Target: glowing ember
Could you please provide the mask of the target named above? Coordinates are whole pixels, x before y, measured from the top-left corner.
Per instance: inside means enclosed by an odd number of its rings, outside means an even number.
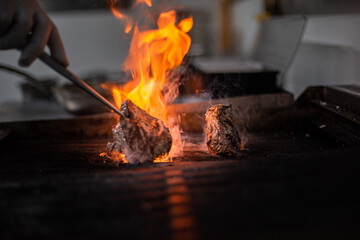
[[[104,163],[106,163],[110,158],[111,162],[126,163],[128,163],[127,159],[126,159],[124,154],[115,151],[111,153],[102,152],[104,153],[99,154],[100,157],[104,159],[103,162]]]
[[[165,99],[175,99],[178,85],[171,84],[172,80],[167,73],[181,64],[191,45],[191,39],[187,33],[192,29],[193,23],[192,17],[184,19],[177,24],[176,21],[176,12],[173,10],[161,13],[157,21],[157,25],[158,29],[150,30],[144,30],[136,25],[133,29],[133,35],[129,53],[127,58],[123,65],[125,71],[131,73],[132,81],[121,87],[111,89],[115,102],[119,108],[124,100],[129,99],[135,104],[149,114],[161,120],[168,125],[167,118],[167,107]],[[112,11],[117,18],[131,22],[130,26],[125,29],[130,31],[133,25],[131,21],[119,12],[113,9]],[[144,3],[151,8],[152,5],[151,0],[137,0],[134,6],[140,3]],[[163,156],[155,160],[161,162],[168,161],[168,156]],[[176,132],[180,134],[178,129],[171,130],[172,126],[168,126],[171,133]],[[172,151],[176,150],[177,145],[173,146]],[[163,91],[166,86],[167,94]],[[176,138],[182,136],[172,136]]]
[[[168,154],[161,156],[155,159],[154,162],[154,163],[169,162],[170,162],[169,157],[168,159]]]

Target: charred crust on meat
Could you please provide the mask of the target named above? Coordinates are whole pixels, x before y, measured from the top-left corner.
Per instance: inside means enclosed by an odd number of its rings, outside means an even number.
[[[129,100],[127,100],[122,103],[120,110],[125,116],[125,117],[120,116],[119,123],[113,130],[114,143],[108,144],[108,151],[116,150],[121,153],[124,154],[129,163],[136,163],[151,162],[157,158],[169,152],[172,145],[172,138],[170,134],[169,129],[165,127],[164,123],[160,120],[148,114]]]
[[[241,141],[238,133],[234,125],[232,117],[232,109],[231,105],[216,105],[209,108],[205,115],[207,134],[207,145],[210,152],[214,155],[231,156],[235,155],[240,152]]]

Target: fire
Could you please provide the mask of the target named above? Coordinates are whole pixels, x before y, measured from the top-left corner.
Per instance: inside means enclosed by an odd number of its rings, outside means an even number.
[[[132,29],[133,25],[133,22],[131,18],[125,15],[116,9],[117,8],[111,7],[111,10],[114,16],[125,23],[125,33],[129,33]]]
[[[131,73],[133,80],[128,83],[124,86],[120,88],[114,88],[112,91],[116,105],[119,107],[124,100],[129,99],[152,116],[156,117],[166,122],[166,105],[162,91],[171,79],[168,80],[167,73],[181,64],[184,57],[189,50],[191,43],[191,39],[187,33],[191,30],[193,21],[191,17],[183,20],[178,24],[176,24],[176,11],[172,11],[161,13],[157,21],[158,29],[141,31],[138,26],[135,27],[128,57],[124,63],[124,70]]]
[[[168,126],[173,137],[173,145],[171,151],[178,154],[181,143],[181,132],[178,125],[174,124],[172,119],[167,119],[167,103],[169,99],[174,99],[177,94],[178,85],[174,84],[173,80],[169,75],[169,71],[177,67],[182,63],[184,56],[188,53],[191,43],[191,38],[187,33],[193,28],[193,21],[192,17],[186,18],[177,23],[176,14],[175,10],[161,13],[157,20],[157,29],[149,30],[142,30],[143,28],[133,24],[132,20],[113,8],[111,8],[114,15],[118,18],[127,22],[126,32],[133,30],[133,35],[128,56],[123,65],[123,69],[127,72],[131,73],[132,80],[123,86],[112,88],[112,92],[116,106],[120,108],[123,101],[129,99],[135,104],[149,114],[161,120]],[[151,0],[137,0],[134,5],[144,3],[149,7],[153,6]],[[168,161],[168,155],[163,155],[153,161],[156,162],[164,162]],[[162,90],[166,87],[166,91]]]
[[[103,163],[106,163],[107,161],[107,160],[111,159],[111,162],[126,163],[128,163],[127,158],[126,160],[125,154],[120,153],[116,152],[108,153],[104,152],[98,155],[103,159]]]
[[[163,162],[161,163],[168,162],[169,162],[168,154],[164,154],[166,155],[163,155],[159,157],[154,160],[154,163],[160,163]]]
[[[147,6],[152,7],[152,3],[151,0],[136,0],[135,5],[134,3],[134,7],[139,4],[141,3],[145,3]]]

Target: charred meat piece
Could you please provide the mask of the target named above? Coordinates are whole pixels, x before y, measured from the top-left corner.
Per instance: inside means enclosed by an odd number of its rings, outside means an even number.
[[[147,162],[152,162],[158,157],[168,153],[170,151],[172,144],[172,138],[170,134],[169,129],[165,127],[163,121],[151,116],[137,106],[129,100],[127,100],[122,103],[120,110],[126,117],[120,116],[118,125],[112,130],[114,139],[114,142],[108,144],[108,150],[111,151],[115,149],[119,152],[125,155],[128,162],[132,164]]]
[[[240,150],[241,142],[239,135],[233,123],[232,114],[232,110],[231,106],[223,105],[216,105],[209,108],[205,115],[206,124],[207,132],[207,145],[209,150],[213,155],[217,155],[230,156],[237,154]]]

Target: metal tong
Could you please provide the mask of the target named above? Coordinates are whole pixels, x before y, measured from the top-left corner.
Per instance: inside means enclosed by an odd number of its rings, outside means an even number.
[[[45,52],[38,58],[51,68],[57,72],[61,75],[66,78],[85,91],[100,102],[112,110],[116,113],[125,118],[125,115],[115,106],[106,99],[90,86],[83,80],[67,69],[63,66],[56,60],[46,53]]]

